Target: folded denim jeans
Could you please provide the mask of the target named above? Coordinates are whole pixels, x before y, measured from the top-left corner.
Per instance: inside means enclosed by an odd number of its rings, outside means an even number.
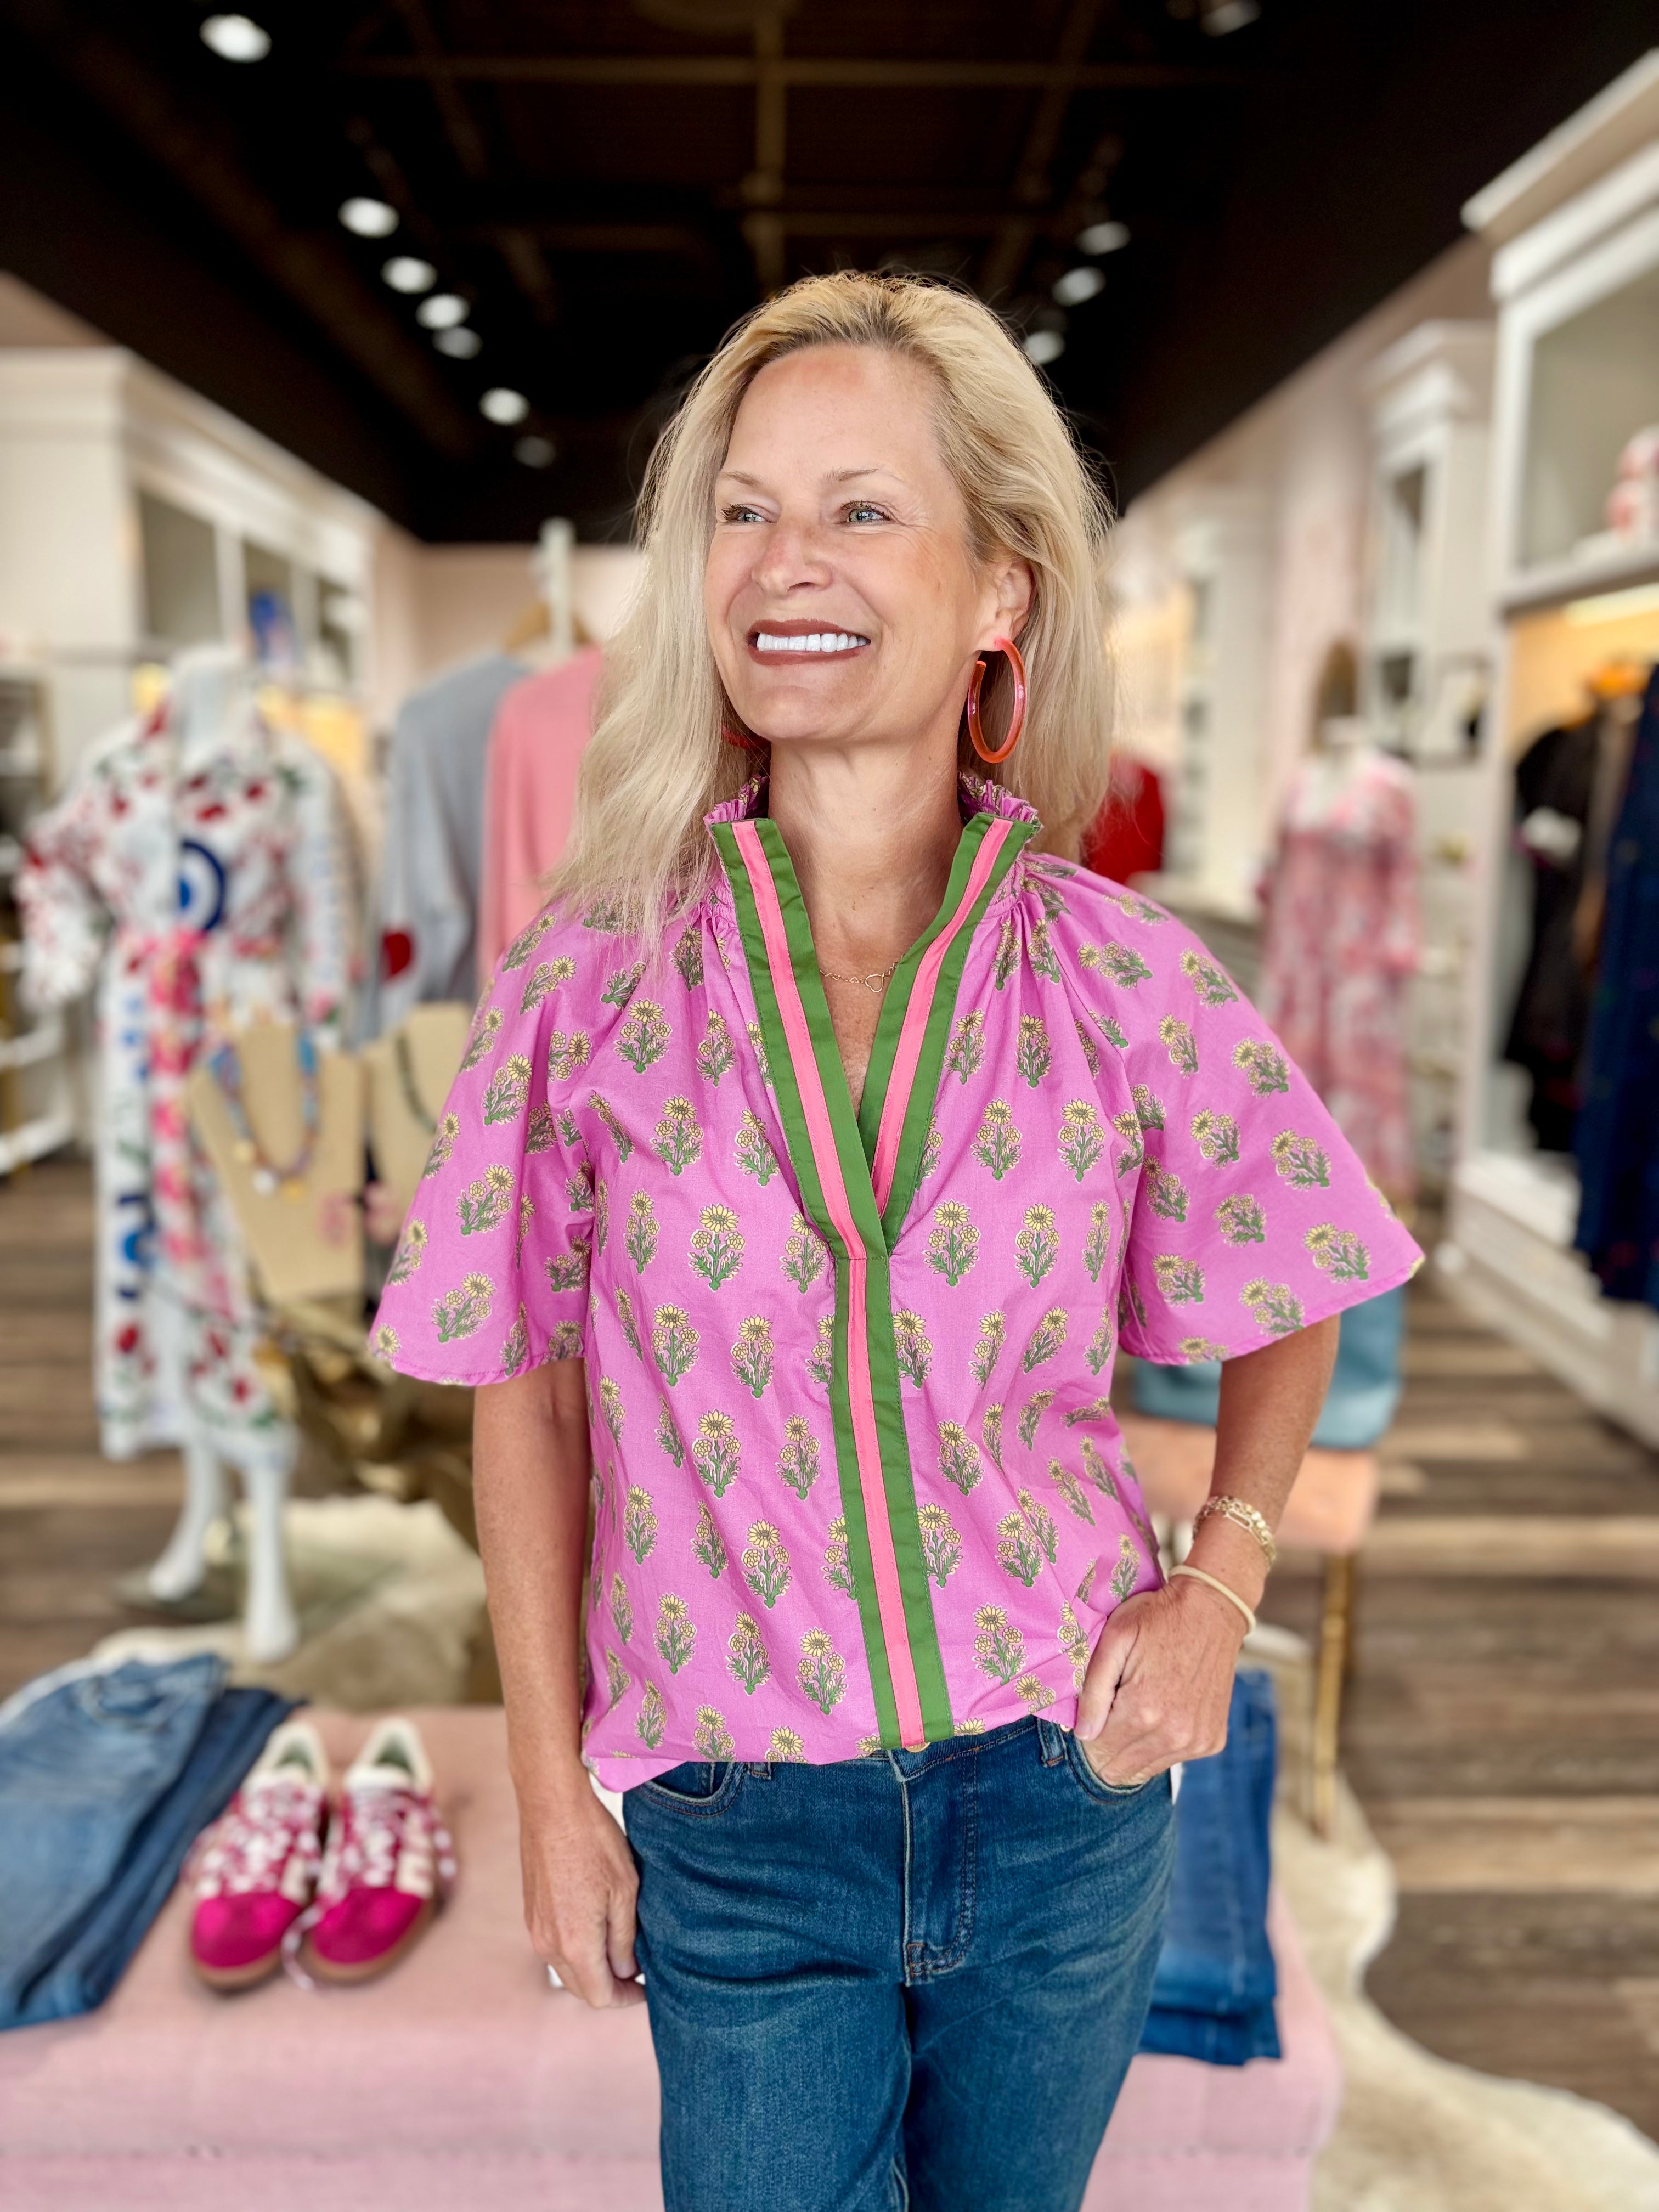
[[[1176,1868],[1151,2009],[1139,2048],[1230,2065],[1280,2055],[1274,2011],[1276,1971],[1267,1929],[1271,1820],[1276,1759],[1276,1724],[1271,1677],[1249,1668],[1234,1676],[1226,1747],[1212,1758],[1186,1763],[1176,1804]]]
[[[1406,1295],[1403,1286],[1349,1308],[1341,1314],[1338,1352],[1330,1383],[1311,1442],[1316,1447],[1335,1449],[1364,1449],[1375,1446],[1392,1420],[1401,1394],[1401,1357]],[[1220,1364],[1200,1362],[1169,1368],[1138,1360],[1133,1378],[1133,1403],[1145,1416],[1213,1426],[1218,1414]]]
[[[0,2028],[40,2022],[90,2010],[108,1995],[170,1893],[194,1837],[222,1811],[290,1701],[260,1690],[224,1690],[224,1662],[210,1654],[156,1665],[139,1662],[70,1675],[35,1697],[15,1700],[0,1725],[0,1893],[7,1901],[0,1923]]]

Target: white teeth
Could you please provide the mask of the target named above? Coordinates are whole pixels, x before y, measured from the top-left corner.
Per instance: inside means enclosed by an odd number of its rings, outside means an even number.
[[[763,652],[825,652],[831,653],[848,651],[868,644],[870,640],[860,635],[845,633],[816,633],[798,636],[787,636],[762,631],[757,634],[755,641],[757,649]]]

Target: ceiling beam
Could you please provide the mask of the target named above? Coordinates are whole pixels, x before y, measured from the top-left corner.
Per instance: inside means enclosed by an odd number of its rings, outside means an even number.
[[[1071,0],[1054,63],[1054,74],[1037,101],[1014,173],[1012,196],[1018,210],[1003,220],[983,263],[978,288],[982,297],[995,301],[1010,289],[1024,270],[1039,226],[1037,211],[1050,197],[1050,171],[1066,113],[1077,88],[1079,75],[1102,11],[1103,0]]]
[[[223,137],[126,48],[82,25],[69,26],[52,0],[11,0],[10,20],[27,33],[66,81],[88,97],[232,239],[253,266],[303,309],[362,374],[389,398],[439,453],[455,460],[471,457],[479,436],[472,419],[456,402],[431,359],[331,237],[297,232],[229,153]]]
[[[489,159],[483,135],[455,79],[441,66],[429,68],[427,76],[447,138],[464,173],[473,182],[482,181],[488,174]],[[396,0],[397,9],[417,57],[428,64],[441,64],[445,58],[442,45],[422,0]]]
[[[416,79],[441,76],[454,80],[574,87],[614,86],[753,89],[767,71],[788,89],[1048,91],[1145,91],[1243,88],[1267,82],[1263,71],[1170,64],[1117,61],[1069,68],[1058,62],[784,58],[765,64],[750,56],[355,56],[342,57],[334,65],[340,74],[360,77]]]

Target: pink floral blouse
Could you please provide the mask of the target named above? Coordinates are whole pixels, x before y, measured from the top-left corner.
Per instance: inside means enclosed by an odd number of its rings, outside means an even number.
[[[400,1370],[436,1381],[489,1384],[555,1358],[587,1362],[595,1530],[587,1628],[586,1759],[606,1784],[624,1789],[690,1758],[830,1761],[991,1728],[1038,1710],[1066,1725],[1100,1626],[1124,1598],[1161,1583],[1155,1543],[1109,1401],[1117,1346],[1163,1364],[1237,1356],[1402,1282],[1420,1259],[1310,1089],[1218,964],[1161,908],[1077,867],[1028,852],[1036,818],[1000,786],[963,779],[962,838],[941,907],[889,985],[860,1111],[849,1102],[794,871],[757,783],[708,817],[724,874],[647,972],[601,906],[569,919],[546,911],[507,951],[483,1004],[380,1310],[376,1348]]]

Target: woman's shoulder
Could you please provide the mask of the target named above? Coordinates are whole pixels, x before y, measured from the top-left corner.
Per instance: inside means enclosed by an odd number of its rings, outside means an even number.
[[[664,930],[650,941],[624,928],[618,908],[601,897],[581,905],[557,898],[550,901],[503,951],[484,994],[475,1025],[488,1024],[494,1040],[508,1048],[526,1049],[526,1040],[552,1042],[556,1031],[570,1038],[569,1047],[553,1050],[553,1061],[586,1066],[631,1016],[636,1027],[643,1013],[677,1009],[702,981],[705,960],[712,956],[702,906],[684,907],[671,916]]]
[[[1042,904],[1043,927],[1063,966],[1091,999],[1104,992],[1119,1022],[1130,1030],[1146,1016],[1158,1017],[1182,997],[1211,1009],[1242,1000],[1237,987],[1194,932],[1159,903],[1078,863],[1034,854],[1026,862],[1030,888]]]

